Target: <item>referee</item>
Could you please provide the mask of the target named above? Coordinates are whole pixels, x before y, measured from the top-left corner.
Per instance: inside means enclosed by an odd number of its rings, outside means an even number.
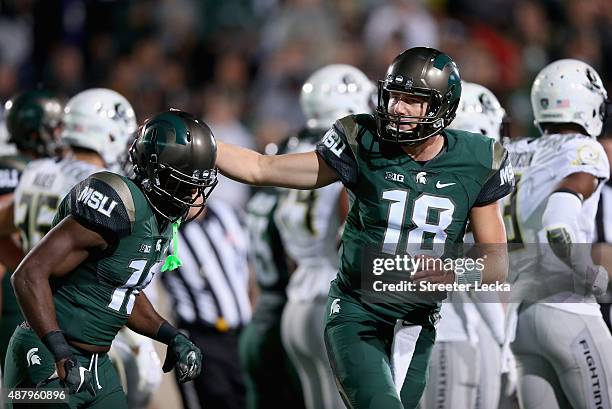
[[[245,390],[238,351],[238,337],[241,330],[251,319],[251,304],[249,298],[250,271],[247,259],[248,236],[236,212],[232,207],[221,200],[210,200],[203,216],[187,224],[180,231],[179,254],[183,265],[177,270],[165,272],[160,275],[163,285],[168,292],[177,318],[177,327],[189,333],[190,339],[204,351],[205,371],[192,382],[178,384],[185,409],[243,409],[245,405]]]

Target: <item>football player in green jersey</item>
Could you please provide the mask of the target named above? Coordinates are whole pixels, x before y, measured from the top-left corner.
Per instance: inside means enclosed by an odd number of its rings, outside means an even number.
[[[8,142],[13,143],[17,149],[17,155],[0,156],[0,207],[9,210],[13,202],[14,191],[27,164],[34,159],[53,155],[55,150],[58,139],[62,112],[62,104],[51,92],[43,90],[29,90],[16,95],[5,104],[5,116],[7,129],[9,136]],[[7,268],[5,272],[0,271],[0,277],[2,284],[0,290],[0,373],[4,364],[6,352],[10,337],[15,329],[23,320],[10,283],[10,275],[23,256],[22,251],[11,238],[1,238],[0,243],[0,270]],[[13,211],[0,212],[0,225],[13,225]]]
[[[215,156],[217,146],[208,126],[185,112],[172,110],[156,115],[145,123],[130,150],[135,177],[131,179],[109,172],[98,172],[76,185],[60,204],[52,229],[27,255],[12,277],[19,304],[27,320],[15,332],[9,345],[4,386],[8,388],[42,386],[49,388],[66,387],[70,391],[69,407],[106,408],[128,408],[117,374],[106,353],[119,329],[125,325],[136,332],[168,345],[164,371],[175,369],[181,382],[189,381],[200,374],[202,353],[191,341],[157,314],[141,290],[146,287],[161,264],[170,241],[191,207],[204,208],[208,196],[216,184]],[[179,264],[175,250],[161,268],[162,272]]]
[[[435,324],[439,307],[440,294],[426,293],[397,300],[389,293],[373,298],[371,283],[373,270],[368,255],[375,251],[387,254],[434,254],[441,256],[455,245],[460,245],[469,219],[477,243],[495,244],[481,249],[482,268],[470,268],[463,272],[447,272],[440,268],[423,269],[405,278],[413,282],[479,285],[503,281],[507,274],[507,260],[505,231],[497,200],[512,191],[514,184],[512,169],[502,146],[483,135],[445,129],[454,118],[461,94],[461,81],[456,64],[448,55],[431,48],[418,47],[403,51],[391,64],[384,79],[379,81],[378,104],[376,115],[352,115],[338,120],[317,146],[316,151],[288,155],[266,156],[235,146],[219,143],[217,164],[221,172],[236,180],[257,185],[271,185],[302,189],[314,189],[341,179],[351,195],[351,205],[343,233],[338,277],[331,283],[325,333],[326,345],[338,387],[347,407],[369,409],[416,408],[426,382],[428,361],[435,338]],[[445,247],[443,254],[436,253],[436,245]]]

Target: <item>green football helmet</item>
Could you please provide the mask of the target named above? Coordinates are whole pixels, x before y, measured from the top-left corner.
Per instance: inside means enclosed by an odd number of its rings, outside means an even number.
[[[30,90],[17,95],[5,103],[5,118],[9,137],[8,142],[15,144],[20,151],[30,151],[39,156],[53,156],[58,143],[63,110],[61,102],[51,92],[42,90]]]
[[[378,136],[385,141],[404,144],[419,143],[440,132],[452,122],[461,97],[461,80],[458,69],[454,61],[447,55],[433,48],[416,47],[407,50],[398,55],[388,68],[385,79],[378,82],[378,102],[376,112]],[[390,113],[388,107],[392,92],[397,93],[402,93],[415,97],[425,98],[428,104],[427,110],[424,116],[413,116]],[[402,130],[407,125],[417,125],[409,130]]]
[[[156,212],[172,222],[182,219],[188,221],[194,218],[203,211],[208,197],[217,183],[217,172],[215,165],[217,149],[215,139],[209,127],[202,121],[185,112],[177,110],[171,110],[156,115],[145,122],[130,149],[130,157],[133,165],[134,179],[142,188],[147,199]],[[187,219],[187,215],[191,207],[199,208],[197,214]]]

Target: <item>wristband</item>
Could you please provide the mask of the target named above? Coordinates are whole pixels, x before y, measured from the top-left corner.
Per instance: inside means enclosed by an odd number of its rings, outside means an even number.
[[[166,321],[164,321],[161,325],[153,339],[154,339],[164,344],[169,345],[174,337],[181,334],[178,329],[173,326]]]
[[[56,330],[48,333],[41,338],[42,342],[53,355],[56,362],[69,357],[73,355],[69,345],[67,343],[62,331]]]
[[[460,284],[466,284],[472,286],[479,286],[482,282],[482,271],[474,266],[472,268],[468,268],[461,274],[457,274],[455,271],[455,283]]]

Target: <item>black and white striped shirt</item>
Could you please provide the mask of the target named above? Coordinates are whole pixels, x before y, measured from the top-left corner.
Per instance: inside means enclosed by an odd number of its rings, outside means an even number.
[[[251,306],[248,293],[249,285],[249,270],[247,256],[248,236],[235,210],[224,202],[212,200],[208,205],[206,216],[201,220],[194,220],[180,229],[179,256],[183,265],[177,270],[161,273],[162,282],[169,294],[180,325],[200,325],[213,326],[222,331],[240,328],[251,320]]]

